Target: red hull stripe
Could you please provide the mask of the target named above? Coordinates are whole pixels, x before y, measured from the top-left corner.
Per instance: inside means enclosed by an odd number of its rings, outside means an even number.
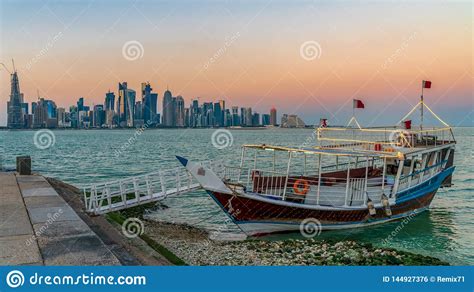
[[[319,220],[323,224],[357,223],[372,220],[387,219],[384,209],[376,209],[376,216],[370,216],[367,209],[357,210],[343,210],[339,211],[325,210],[316,210],[277,205],[248,198],[213,192],[212,196],[233,220],[239,222],[251,221],[280,222],[300,222],[307,218],[314,218]],[[434,191],[415,199],[401,203],[392,207],[392,216],[400,215],[411,211],[425,208],[429,206],[436,192]]]

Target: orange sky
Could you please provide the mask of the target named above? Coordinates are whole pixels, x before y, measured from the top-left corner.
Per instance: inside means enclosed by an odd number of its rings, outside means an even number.
[[[236,3],[212,2],[201,4],[191,1],[178,4],[148,1],[113,5],[108,0],[91,3],[86,2],[46,4],[35,3],[20,11],[16,3],[3,3],[0,10],[2,35],[0,60],[10,66],[10,59],[15,58],[22,90],[29,102],[36,100],[36,89],[44,97],[55,100],[59,106],[68,107],[83,95],[89,105],[102,103],[107,89],[116,91],[118,81],[128,81],[130,87],[138,91],[141,82],[148,80],[159,94],[159,104],[167,85],[174,95],[182,95],[187,103],[198,95],[203,100],[226,99],[228,105],[249,106],[266,113],[274,104],[280,113],[299,113],[306,122],[313,123],[321,117],[329,117],[338,122],[346,121],[351,111],[350,102],[353,97],[365,100],[368,109],[360,115],[366,125],[393,122],[418,101],[421,79],[433,80],[433,88],[425,93],[427,103],[454,125],[472,123],[472,44],[472,3],[442,3],[420,2],[416,4],[383,2],[364,3],[351,1],[314,3],[308,2],[261,1]],[[0,72],[0,126],[6,123],[6,103],[9,93],[9,76],[3,68]],[[121,48],[129,41],[139,41],[142,57],[132,61],[125,59]],[[300,48],[307,41],[318,44],[314,51],[320,56],[310,60]],[[387,109],[388,104],[396,111]]]

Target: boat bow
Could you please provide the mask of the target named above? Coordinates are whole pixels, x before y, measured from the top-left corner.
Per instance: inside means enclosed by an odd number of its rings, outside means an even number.
[[[231,194],[233,193],[215,173],[210,169],[205,167],[201,164],[196,162],[192,162],[185,158],[180,156],[175,156],[187,170],[198,182],[205,190],[223,193],[226,194]]]

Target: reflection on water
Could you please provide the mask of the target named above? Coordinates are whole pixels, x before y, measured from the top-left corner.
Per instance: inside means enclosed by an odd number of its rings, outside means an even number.
[[[137,140],[117,156],[116,151],[134,135],[134,130],[86,130],[54,131],[56,142],[54,146],[45,150],[35,148],[33,141],[34,131],[0,131],[2,164],[13,167],[16,155],[31,155],[34,170],[43,174],[57,178],[77,186],[141,174],[165,168],[180,167],[174,155],[181,155],[193,160],[223,159],[233,164],[238,164],[241,144],[249,143],[256,144],[260,143],[295,146],[312,143],[312,130],[290,130],[286,129],[264,130],[232,130],[234,145],[221,150],[214,148],[211,142],[212,129],[190,130],[163,130],[147,129]],[[429,211],[416,216],[400,228],[401,220],[376,226],[350,230],[332,231],[324,232],[316,238],[325,239],[350,239],[380,245],[396,230],[396,235],[388,242],[391,247],[438,257],[453,264],[474,264],[474,258],[472,254],[474,238],[474,228],[473,167],[469,159],[474,150],[471,140],[474,133],[472,128],[454,129],[458,143],[455,158],[456,169],[453,179],[454,187],[447,189],[441,189],[436,196]],[[203,228],[222,231],[223,223],[227,218],[210,198],[202,190],[172,198],[167,198],[163,203],[170,208],[162,208],[148,215],[152,219],[188,224]],[[269,240],[288,238],[301,236],[297,233],[292,234],[268,236]],[[225,224],[226,232],[239,232],[237,227],[231,224]]]

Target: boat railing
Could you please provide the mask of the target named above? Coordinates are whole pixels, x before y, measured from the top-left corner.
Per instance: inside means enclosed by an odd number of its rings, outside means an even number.
[[[322,146],[331,148],[334,147],[348,147],[359,146],[367,150],[376,150],[376,145],[381,145],[381,149],[388,151],[398,147],[410,148],[422,146],[435,146],[442,145],[455,141],[451,127],[428,127],[424,126],[423,128],[415,127],[408,129],[397,127],[373,128],[346,128],[330,127],[317,129],[317,136]]]
[[[298,202],[313,205],[344,206],[353,206],[366,205],[368,197],[374,201],[380,201],[383,193],[390,197],[393,185],[386,184],[382,177],[369,178],[361,177],[363,178],[354,177],[348,178],[326,176],[322,174],[320,182],[318,176],[287,175],[286,173],[257,169],[248,169],[246,187],[249,192],[255,193],[281,200]]]
[[[427,167],[421,170],[415,171],[413,173],[401,176],[399,180],[399,184],[398,191],[402,191],[411,187],[415,186],[428,180],[440,172],[441,172],[448,160],[445,160],[440,162],[433,165]]]
[[[224,175],[223,177],[224,181],[228,182],[237,183],[241,184],[241,183],[245,182],[246,178],[247,178],[248,168],[244,168],[232,166],[228,166],[226,165],[224,169]]]

